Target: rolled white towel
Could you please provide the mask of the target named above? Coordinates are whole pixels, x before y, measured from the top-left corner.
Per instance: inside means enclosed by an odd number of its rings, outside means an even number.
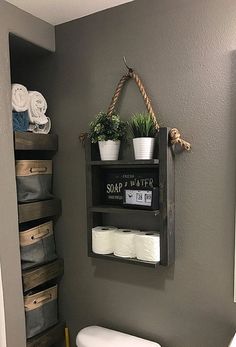
[[[34,91],[30,91],[29,94],[29,110],[28,110],[30,122],[34,124],[37,124],[42,125],[47,123],[49,121],[48,120],[45,114],[47,109],[47,103],[44,97],[40,92]]]
[[[36,124],[30,124],[28,130],[29,131],[34,132],[32,133],[43,134],[48,134],[50,132],[51,128],[51,119],[48,117],[47,116],[48,121],[47,123],[42,125]]]
[[[29,93],[26,87],[20,84],[12,84],[12,109],[17,112],[23,112],[27,110],[28,110],[29,104]]]

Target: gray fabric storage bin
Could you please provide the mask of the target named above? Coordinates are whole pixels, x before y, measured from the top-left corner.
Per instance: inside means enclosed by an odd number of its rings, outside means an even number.
[[[58,323],[58,318],[57,295],[57,286],[55,286],[40,292],[34,294],[30,294],[24,297],[24,301],[26,321],[26,335],[27,339],[39,334],[49,328]]]
[[[48,222],[44,223],[33,228],[20,232],[20,244],[21,256],[22,268],[25,269],[29,268],[33,266],[36,266],[42,263],[51,261],[57,258],[55,246],[55,243],[53,229],[53,221]]]
[[[24,203],[32,201],[49,199],[53,197],[52,192],[52,160],[16,160],[16,172],[17,192],[18,202]]]

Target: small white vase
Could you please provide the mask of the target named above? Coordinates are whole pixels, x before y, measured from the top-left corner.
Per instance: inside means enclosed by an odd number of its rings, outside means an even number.
[[[120,141],[106,140],[108,141],[98,141],[100,153],[101,159],[102,160],[118,160],[120,145]]]
[[[155,138],[147,137],[141,137],[139,138],[134,138],[133,141],[134,151],[135,159],[138,160],[145,160],[152,159],[153,157],[154,148],[155,142]]]

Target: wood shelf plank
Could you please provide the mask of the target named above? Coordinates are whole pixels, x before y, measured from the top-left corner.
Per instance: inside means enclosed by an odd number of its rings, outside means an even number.
[[[159,210],[143,210],[135,208],[133,209],[128,208],[121,206],[113,206],[103,205],[99,205],[97,206],[93,206],[89,208],[89,211],[94,212],[106,213],[110,213],[131,214],[142,214],[148,216],[158,216],[160,212]]]
[[[62,259],[58,259],[50,263],[36,267],[31,269],[25,270],[22,273],[23,284],[24,292],[34,288],[51,280],[58,278],[62,276],[64,272],[64,263]]]
[[[153,159],[149,160],[124,160],[100,161],[102,160],[92,161],[88,162],[88,164],[94,166],[114,167],[119,167],[123,168],[132,166],[133,167],[151,167],[155,166],[154,167],[159,165],[159,159]]]
[[[14,132],[14,136],[15,150],[18,151],[57,151],[58,149],[58,136],[55,134],[36,134],[29,132]]]
[[[61,215],[61,210],[62,208],[60,199],[55,198],[55,199],[40,201],[28,203],[20,204],[18,204],[18,211],[19,223],[22,223],[34,220],[39,219]]]
[[[135,259],[130,258],[126,258],[118,257],[112,254],[106,255],[94,254],[96,253],[91,252],[89,255],[90,257],[100,259],[114,261],[125,263],[127,264],[140,265],[147,267],[156,268],[158,265],[159,267],[159,262],[150,262],[139,260],[135,258]]]
[[[64,339],[64,335],[65,323],[58,323],[58,324],[49,329],[42,333],[32,338],[27,340],[27,347],[50,347],[53,345],[63,341]]]

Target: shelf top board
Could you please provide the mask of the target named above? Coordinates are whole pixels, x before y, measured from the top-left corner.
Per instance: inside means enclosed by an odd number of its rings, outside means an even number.
[[[31,269],[23,270],[22,275],[23,282],[24,292],[26,292],[32,289],[53,279],[54,279],[58,278],[62,276],[64,272],[64,263],[62,259],[57,259],[55,261],[35,267]]]
[[[159,266],[159,262],[150,262],[139,260],[135,258],[135,259],[130,258],[126,258],[118,257],[112,254],[108,255],[102,255],[91,252],[89,255],[91,257],[101,259],[114,261],[131,264],[144,266],[148,267],[155,268],[158,266]]]
[[[159,159],[153,159],[149,160],[103,160],[105,161],[100,160],[94,161],[90,161],[89,164],[93,166],[115,166],[119,167],[136,166],[155,166],[159,164]]]
[[[15,150],[18,151],[57,151],[58,149],[58,136],[55,134],[36,134],[29,132],[14,132],[14,136]]]
[[[34,220],[39,219],[61,215],[61,203],[60,199],[54,198],[55,199],[40,201],[32,202],[30,203],[18,204],[18,209],[19,223],[22,223]]]
[[[89,209],[91,212],[110,213],[130,214],[137,214],[152,215],[156,216],[160,214],[160,211],[158,210],[150,210],[138,209],[136,208],[132,209],[121,206],[113,206],[101,205],[97,205],[99,206],[94,206],[89,208]]]

